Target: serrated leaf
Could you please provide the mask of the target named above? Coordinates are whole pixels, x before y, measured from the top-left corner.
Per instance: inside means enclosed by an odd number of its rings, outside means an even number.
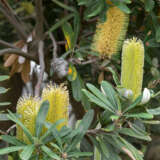
[[[98,98],[107,106],[113,111],[111,112],[115,111],[115,109],[111,102],[106,98],[106,95],[99,91],[96,87],[91,84],[87,83],[87,88]]]
[[[7,154],[12,152],[19,151],[25,148],[27,146],[11,146],[13,147],[9,147],[1,149],[0,150],[0,155],[2,155]]]
[[[22,160],[30,160],[28,159],[32,156],[33,150],[34,152],[35,147],[32,143],[31,145],[27,145],[24,149],[20,154],[21,155],[19,155]]]
[[[118,99],[117,101],[118,98],[116,93],[112,86],[106,81],[102,81],[101,86],[101,87],[105,93],[106,96],[109,101],[111,102],[112,106],[114,106],[115,110],[118,110],[118,106],[119,106],[117,103]],[[120,106],[119,108],[121,108]]]
[[[137,97],[133,103],[122,112],[125,113],[136,107],[139,103],[140,104],[141,101],[143,96],[141,95],[138,97]]]
[[[41,146],[42,151],[43,151],[50,157],[56,160],[61,160],[61,158],[47,147],[48,146],[42,145],[44,146]]]
[[[115,112],[108,106],[103,102],[95,96],[85,89],[82,89],[83,93],[89,98],[90,102],[92,102],[96,104],[100,107],[104,109],[108,110],[113,113]]]
[[[1,138],[8,143],[12,144],[13,145],[20,146],[25,145],[20,141],[16,138],[17,137],[6,135],[2,135]]]

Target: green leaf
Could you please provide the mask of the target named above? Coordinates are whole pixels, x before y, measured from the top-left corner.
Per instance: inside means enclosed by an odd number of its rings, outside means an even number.
[[[0,106],[7,106],[11,104],[10,102],[0,102]]]
[[[48,33],[52,32],[58,28],[70,19],[74,17],[74,14],[72,13],[70,14],[69,14],[60,20],[49,29]]]
[[[56,144],[54,143],[50,143],[50,145],[61,152],[62,152],[61,148]]]
[[[112,106],[114,106],[115,110],[118,110],[118,106],[119,106],[117,102],[119,101],[117,100],[118,98],[116,93],[112,86],[106,81],[102,81],[101,86],[101,87],[104,92],[104,93],[109,101],[111,102]],[[121,111],[121,106],[119,107],[120,109]]]
[[[35,131],[36,129],[35,136],[38,137],[39,137],[42,131],[43,125],[45,121],[48,111],[49,107],[49,102],[48,101],[44,101],[41,105],[37,116],[36,119],[36,124],[35,128],[36,126]]]
[[[160,115],[160,107],[153,109],[146,109],[148,113],[152,114],[153,115]]]
[[[156,31],[156,42],[160,42],[160,26],[159,26]]]
[[[27,145],[24,149],[20,154],[20,158],[23,160],[29,160],[32,155],[33,151],[34,151],[35,147],[32,143],[31,145]]]
[[[108,100],[105,94],[99,91],[96,87],[91,84],[87,83],[87,88],[97,97],[108,107],[113,111],[111,112],[116,111],[114,107],[114,105],[113,107],[111,101]]]
[[[113,113],[114,113],[113,109],[112,109],[108,106],[102,101],[98,98],[85,89],[82,89],[83,93],[89,98],[90,102],[92,102],[96,104],[104,109],[108,110]]]
[[[137,130],[135,130],[128,128],[121,128],[123,129],[119,129],[119,133],[133,137],[144,140],[148,141],[152,141],[151,140],[150,136],[147,136],[143,134]]]
[[[81,19],[79,12],[76,11],[75,13],[74,20],[74,33],[73,42],[73,46],[74,48],[77,43],[78,37],[80,31]]]
[[[50,157],[56,160],[61,160],[61,158],[56,154],[50,150],[47,146],[43,145],[44,146],[41,146],[42,151],[43,151]]]
[[[16,138],[17,137],[6,135],[2,135],[1,138],[8,143],[18,146],[21,146],[25,144],[23,143]]]
[[[6,75],[0,75],[0,81],[3,81],[9,79],[10,77]]]
[[[46,143],[45,140],[51,133],[52,135],[52,131],[55,130],[56,126],[59,125],[59,124],[64,122],[64,119],[60,119],[62,120],[59,120],[56,122],[50,125],[48,123],[44,123],[49,125],[46,125],[46,126],[48,129],[46,133],[42,136],[40,138],[41,141],[45,141],[43,142]]]
[[[153,119],[153,115],[149,113],[136,113],[134,114],[125,114],[126,117],[131,118],[131,117],[134,118],[138,118],[149,119]]]
[[[77,71],[74,65],[70,64],[69,65],[69,71],[67,77],[69,81],[75,81],[77,77]]]
[[[115,83],[117,86],[120,85],[120,81],[119,80],[118,75],[111,67],[107,67],[108,70],[112,73],[113,79]]]
[[[23,129],[24,133],[27,137],[31,143],[33,143],[33,139],[32,135],[28,129],[21,123],[22,122],[18,120],[18,119],[12,112],[8,111],[9,113],[7,116],[9,119],[13,121],[17,124]]]
[[[9,90],[3,87],[0,87],[0,94],[3,94],[7,92]]]
[[[84,13],[84,18],[87,19],[93,17],[97,15],[103,10],[104,6],[103,0],[98,0],[100,1],[93,1],[92,5],[91,5],[88,7],[87,8]]]
[[[89,110],[84,116],[80,123],[79,124],[77,128],[78,132],[77,134],[71,143],[68,147],[67,149],[66,147],[66,152],[68,152],[72,150],[74,148],[75,148],[78,143],[80,143],[83,137],[90,126],[92,122],[94,116],[94,112],[93,110]]]
[[[76,101],[80,101],[82,97],[82,94],[83,82],[80,76],[78,74],[77,77],[74,81],[71,82],[72,90],[72,92],[73,96]]]
[[[145,2],[145,10],[148,12],[152,11],[154,7],[155,3],[154,0],[147,0],[143,1]]]
[[[128,6],[122,3],[120,3],[117,7],[126,13],[129,14],[131,13],[131,10],[127,7]]]
[[[1,149],[0,150],[0,155],[7,154],[12,152],[19,151],[25,148],[27,146],[11,146],[13,147],[9,147]]]
[[[136,98],[136,100],[128,107],[123,111],[123,114],[129,111],[134,108],[139,104],[140,104],[141,101],[143,96],[141,94],[140,96]]]
[[[8,114],[0,114],[0,121],[7,121],[11,119],[8,118]]]
[[[67,22],[63,24],[62,27],[63,32],[68,45],[69,49],[73,49],[73,42],[74,34],[71,24],[68,22]]]
[[[108,158],[110,157],[110,155],[109,151],[107,147],[107,144],[104,143],[103,140],[100,139],[100,143],[99,143],[101,147],[101,149],[105,157]]]
[[[69,158],[74,157],[78,158],[79,157],[85,157],[92,156],[94,154],[90,152],[72,152],[74,153],[70,152],[67,157]]]
[[[75,12],[75,9],[57,0],[52,0],[52,2],[56,3],[56,4],[65,9],[69,11]]]

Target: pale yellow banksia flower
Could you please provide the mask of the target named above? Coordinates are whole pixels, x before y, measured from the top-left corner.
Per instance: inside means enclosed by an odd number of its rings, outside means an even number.
[[[68,113],[69,99],[69,95],[67,90],[65,86],[63,85],[58,86],[48,85],[47,87],[43,89],[42,95],[42,99],[43,101],[47,100],[49,101],[50,107],[48,112],[47,119],[45,119],[49,122],[54,123],[59,120],[62,119],[66,120],[65,121],[57,126],[58,131],[62,126],[67,125],[68,121]]]
[[[19,99],[17,105],[17,113],[18,113],[20,118],[19,119],[31,133],[34,137],[35,133],[35,127],[36,117],[38,113],[40,107],[40,103],[39,99],[31,97],[23,97]],[[22,128],[18,125],[17,126],[17,133],[16,131],[17,137],[18,139],[28,144],[29,143],[30,143],[28,139],[24,133]]]
[[[92,49],[100,54],[100,57],[110,57],[120,51],[122,43],[125,37],[128,25],[129,19],[129,15],[120,10],[118,7],[114,6],[109,8],[106,13],[106,21],[102,23],[98,23],[97,27],[96,32],[93,39]]]
[[[124,88],[132,90],[133,94],[132,100],[134,100],[141,94],[143,78],[143,74],[144,58],[144,46],[142,41],[134,37],[133,39],[129,39],[124,42],[122,50],[122,59],[121,76],[121,84]]]

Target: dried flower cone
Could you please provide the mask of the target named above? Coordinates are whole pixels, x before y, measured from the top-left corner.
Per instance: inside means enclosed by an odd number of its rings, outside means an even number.
[[[42,96],[43,101],[48,100],[50,105],[50,106],[47,117],[47,121],[53,123],[61,119],[65,119],[65,121],[59,125],[57,127],[58,130],[61,129],[62,126],[67,125],[68,121],[68,112],[69,100],[69,96],[68,91],[67,91],[65,86],[61,85],[60,86],[56,86],[48,85],[47,87],[43,89]]]
[[[20,98],[17,104],[17,112],[20,116],[20,120],[31,133],[34,137],[35,133],[35,127],[36,117],[38,113],[40,106],[40,101],[38,99],[31,97],[22,97],[24,98]],[[17,125],[17,138],[22,141],[28,144],[30,143],[28,139],[24,133],[21,127]]]
[[[125,41],[123,46],[122,53],[122,63],[121,72],[122,70],[121,77],[121,86],[127,89],[131,89],[133,93],[133,99],[131,100],[135,100],[141,93],[143,77],[144,56],[144,46],[142,41],[137,39],[138,38],[132,38],[134,39],[129,39]]]
[[[112,55],[117,53],[121,49],[122,41],[124,40],[126,33],[128,25],[129,17],[129,15],[125,14],[125,13],[115,6],[108,9],[106,15],[106,21],[103,23],[99,23],[97,26],[96,32],[93,39],[92,49],[95,51],[99,52],[101,58],[102,57],[111,57]]]

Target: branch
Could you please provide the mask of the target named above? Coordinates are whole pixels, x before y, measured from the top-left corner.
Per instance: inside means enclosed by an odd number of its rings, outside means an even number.
[[[43,5],[42,0],[35,0],[36,8],[35,6],[36,14],[36,39],[39,41],[43,39],[43,24],[44,20],[43,13]]]
[[[35,88],[35,96],[39,97],[40,93],[41,84],[43,80],[43,77],[45,69],[44,56],[44,43],[41,39],[41,41],[39,41],[38,46],[38,51],[40,66],[40,73],[38,79],[38,81]]]
[[[0,40],[0,45],[4,46],[5,47],[17,49],[17,47],[12,44],[2,40]]]
[[[0,0],[0,12],[4,13],[3,14],[8,20],[15,28],[17,32],[21,38],[21,39],[25,40],[27,39],[27,35],[24,29],[24,27],[20,21],[16,19],[18,18],[15,17],[15,15],[11,8],[7,2],[8,1]]]
[[[26,58],[37,62],[38,61],[36,57],[33,56],[28,53],[26,53],[19,49],[9,48],[5,49],[0,50],[0,56],[7,54],[16,54],[22,56]]]

